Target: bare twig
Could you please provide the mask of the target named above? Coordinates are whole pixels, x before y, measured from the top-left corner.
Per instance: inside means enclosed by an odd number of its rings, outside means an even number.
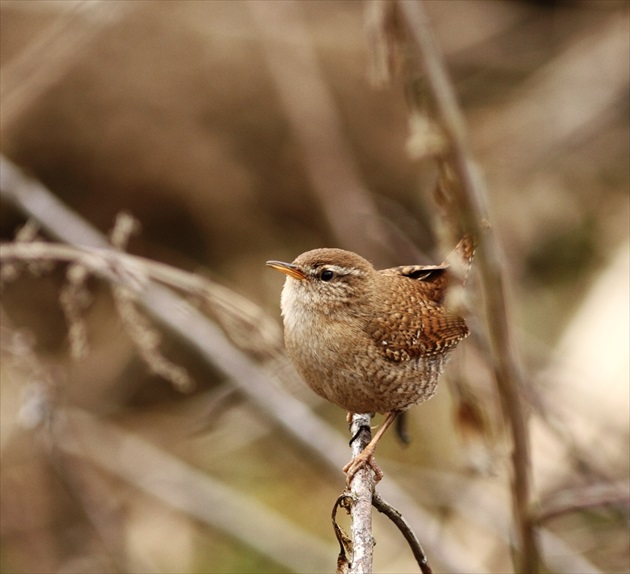
[[[490,233],[484,233],[480,223],[486,218],[485,199],[487,195],[484,183],[473,162],[467,139],[464,117],[457,103],[455,93],[430,28],[428,19],[421,4],[410,0],[399,0],[398,4],[412,39],[422,55],[427,81],[433,97],[439,120],[450,143],[450,152],[447,157],[452,165],[461,185],[452,186],[457,204],[457,215],[464,230],[470,232],[479,239],[478,266],[485,297],[486,315],[496,382],[505,418],[510,426],[513,443],[512,463],[513,471],[513,506],[519,541],[519,552],[516,567],[519,572],[534,573],[538,571],[538,553],[536,537],[530,509],[531,502],[530,465],[529,443],[526,417],[520,395],[523,382],[513,348],[498,247]]]
[[[350,485],[350,492],[352,500],[351,511],[351,533],[353,544],[353,555],[350,567],[349,574],[371,574],[372,570],[374,539],[372,535],[372,516],[371,511],[375,480],[372,470],[366,466],[357,471]],[[350,429],[352,438],[351,447],[353,459],[360,455],[371,440],[371,432],[370,428],[371,414],[353,414]]]
[[[421,570],[422,574],[432,574],[432,570],[429,564],[425,553],[421,546],[419,541],[411,528],[400,512],[388,503],[375,491],[373,495],[372,504],[379,512],[384,514],[396,525],[407,541]]]
[[[357,471],[348,488],[337,499],[332,510],[332,520],[335,534],[340,545],[340,551],[337,563],[337,574],[371,574],[372,570],[374,541],[372,534],[372,520],[371,509],[374,492],[375,480],[373,471],[366,466]],[[350,443],[353,460],[361,454],[371,440],[371,429],[370,425],[372,414],[353,414],[350,427],[351,437]],[[345,508],[351,516],[351,536],[347,535],[337,522],[336,515],[339,507]]]

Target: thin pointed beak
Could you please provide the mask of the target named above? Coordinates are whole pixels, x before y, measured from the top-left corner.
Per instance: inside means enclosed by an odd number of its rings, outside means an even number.
[[[266,265],[271,267],[285,274],[298,280],[303,280],[307,277],[300,268],[295,265],[288,263],[274,260],[266,261]]]

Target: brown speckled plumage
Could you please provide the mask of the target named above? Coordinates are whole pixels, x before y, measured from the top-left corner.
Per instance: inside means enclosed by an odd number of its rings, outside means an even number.
[[[378,271],[367,261],[356,254],[338,249],[317,249],[302,254],[291,265],[273,261],[268,264],[288,274],[282,294],[282,310],[285,328],[285,341],[288,353],[300,374],[315,392],[348,411],[357,413],[402,411],[431,397],[448,354],[468,333],[464,319],[446,310],[442,304],[448,279],[446,265],[424,266],[405,266]]]
[[[448,354],[469,333],[464,320],[442,305],[449,277],[448,265],[422,266],[404,266],[378,271],[367,261],[354,253],[338,249],[318,249],[301,254],[292,264],[268,260],[268,265],[287,275],[281,299],[287,351],[299,373],[316,393],[352,413],[389,413],[381,427],[361,454],[344,467],[348,484],[359,469],[367,464],[373,467],[377,481],[383,474],[374,461],[373,454],[377,442],[399,413],[432,397]],[[468,238],[461,242],[458,250],[465,262],[471,261],[474,245]]]

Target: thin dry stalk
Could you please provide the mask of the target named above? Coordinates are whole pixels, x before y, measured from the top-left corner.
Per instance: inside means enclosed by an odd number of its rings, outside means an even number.
[[[537,573],[539,568],[537,542],[531,511],[530,454],[527,421],[521,397],[523,382],[513,346],[498,245],[490,233],[484,233],[481,222],[486,219],[485,201],[487,196],[485,185],[473,161],[467,139],[465,120],[456,100],[455,93],[433,35],[422,4],[408,0],[399,0],[398,4],[411,37],[422,56],[426,78],[434,101],[438,118],[450,143],[450,152],[447,157],[461,184],[453,186],[456,214],[463,228],[479,238],[478,266],[484,295],[486,316],[496,382],[504,415],[510,427],[513,442],[512,465],[513,474],[512,495],[514,515],[518,533],[518,554],[515,566],[518,572]]]
[[[66,275],[66,283],[61,292],[59,298],[60,305],[65,316],[68,329],[68,335],[71,356],[75,359],[84,358],[88,352],[88,340],[87,327],[84,318],[85,311],[92,301],[92,297],[86,286],[89,274],[87,267],[73,262],[68,268]]]

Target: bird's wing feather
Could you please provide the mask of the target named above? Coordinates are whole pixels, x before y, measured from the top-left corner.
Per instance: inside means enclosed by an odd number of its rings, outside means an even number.
[[[431,280],[442,272],[443,272],[448,268],[448,264],[440,264],[438,265],[409,265],[390,268],[379,271],[380,273],[390,275],[398,275],[421,280]]]
[[[438,265],[412,265],[395,267],[379,271],[379,273],[389,276],[400,276],[412,279],[417,282],[417,289],[427,298],[436,302],[442,302],[449,280],[449,275],[448,271],[449,265],[444,264]]]
[[[447,310],[440,304],[427,298],[420,285],[417,285],[414,296],[409,297],[409,290],[404,289],[408,298],[407,307],[400,308],[400,297],[395,304],[384,301],[382,309],[367,321],[366,330],[387,358],[396,362],[406,361],[416,357],[443,354],[468,335],[468,329],[463,318]]]

